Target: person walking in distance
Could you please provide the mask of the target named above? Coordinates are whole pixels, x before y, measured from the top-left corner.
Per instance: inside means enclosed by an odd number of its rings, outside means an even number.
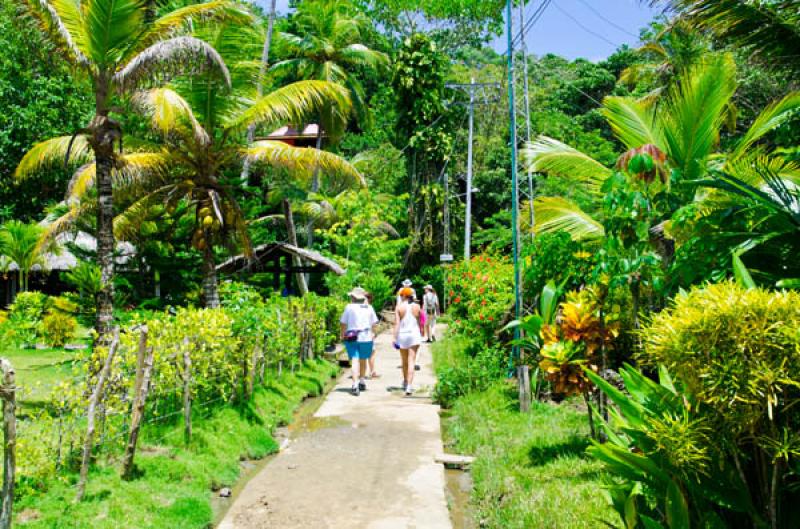
[[[412,395],[414,390],[413,385],[416,358],[422,339],[422,330],[419,319],[422,310],[419,304],[414,302],[414,293],[411,288],[405,287],[399,291],[401,301],[396,310],[397,315],[394,326],[394,338],[396,346],[400,350],[403,374],[403,389],[406,396]]]
[[[423,311],[427,317],[425,325],[425,335],[428,343],[435,341],[435,328],[437,317],[439,316],[440,312],[439,300],[435,290],[432,285],[429,284],[424,286],[425,293],[423,297]]]
[[[374,350],[368,361],[369,369],[369,379],[376,379],[380,377],[380,374],[376,371],[375,367],[376,355],[377,354]],[[366,292],[366,302],[371,306],[373,306],[373,297],[370,292]]]
[[[351,362],[351,368],[352,384],[351,393],[356,396],[366,389],[366,375],[367,363],[373,352],[373,342],[378,318],[373,308],[366,300],[366,291],[360,287],[356,287],[349,294],[351,303],[346,306],[340,320],[340,334]]]

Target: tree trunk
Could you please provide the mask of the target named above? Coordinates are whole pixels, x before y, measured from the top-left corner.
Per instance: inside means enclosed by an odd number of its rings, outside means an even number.
[[[298,246],[297,238],[291,205],[288,199],[283,199],[283,205],[284,213],[288,236],[289,242],[292,245],[296,247]],[[308,290],[304,275],[299,272],[295,274],[301,296],[303,296],[308,293]],[[292,262],[293,266],[298,267],[302,266],[302,262],[298,256],[292,254]]]
[[[206,237],[206,245],[203,251],[203,289],[205,305],[206,308],[218,308],[220,304],[216,267],[213,249],[209,241],[210,237]]]
[[[3,457],[4,461],[3,472],[2,499],[2,512],[0,516],[0,529],[11,529],[16,467],[16,425],[15,372],[9,361],[5,359],[0,359],[0,367],[2,371],[2,384],[0,391],[3,401],[3,420],[4,444]]]
[[[592,410],[591,401],[588,391],[583,391],[583,395],[586,406],[587,406],[588,420],[590,428],[590,434],[592,439],[597,439],[596,431],[594,421]]]

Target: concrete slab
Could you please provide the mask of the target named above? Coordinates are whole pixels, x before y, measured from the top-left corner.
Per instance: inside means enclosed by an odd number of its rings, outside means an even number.
[[[430,401],[429,394],[435,383],[428,346],[423,343],[421,369],[416,373],[415,386],[419,389],[413,397],[404,397],[400,390],[401,380],[399,352],[391,347],[391,333],[384,333],[376,339],[377,367],[383,378],[368,381],[368,390],[355,397],[349,394],[350,382],[344,375],[316,413],[316,417],[333,419],[319,421],[321,428],[303,433],[248,483],[218,527],[222,529],[300,528],[435,529],[452,529],[445,497],[445,476],[443,466],[435,462],[436,455],[443,453],[438,408]]]

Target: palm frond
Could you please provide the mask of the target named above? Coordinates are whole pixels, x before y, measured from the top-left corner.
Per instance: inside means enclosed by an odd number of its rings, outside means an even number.
[[[351,106],[350,98],[346,89],[339,85],[324,81],[299,81],[277,89],[266,95],[257,101],[249,108],[236,116],[226,124],[226,128],[242,130],[253,124],[257,124],[273,126],[281,126],[289,123],[293,124],[302,123],[307,119],[315,116],[328,105],[338,108],[340,112],[349,113]]]
[[[34,175],[40,171],[58,163],[64,164],[68,150],[70,154],[69,163],[84,163],[92,158],[92,150],[85,135],[76,135],[75,137],[67,136],[56,137],[36,144],[27,152],[19,163],[14,173],[14,179],[23,180]],[[70,150],[70,141],[72,145]]]
[[[153,128],[165,136],[174,133],[193,139],[198,145],[208,145],[210,140],[206,132],[195,117],[190,105],[176,91],[166,88],[156,88],[147,91],[136,93],[132,100],[134,107],[140,109],[146,116],[150,117]]]
[[[725,54],[712,57],[685,73],[678,84],[670,92],[664,107],[659,109],[660,121],[663,125],[664,143],[663,149],[674,166],[680,169],[683,178],[694,179],[701,177],[704,170],[705,160],[711,153],[718,141],[720,130],[725,120],[728,105],[736,89],[735,72],[735,64],[731,55]]]
[[[347,62],[353,65],[366,66],[374,68],[380,68],[388,66],[389,62],[388,56],[382,52],[373,50],[360,43],[355,43],[347,46],[340,50],[339,55]]]
[[[602,224],[583,211],[577,204],[561,197],[539,197],[534,202],[534,208],[536,220],[535,229],[536,233],[550,233],[564,231],[570,234],[572,240],[587,242],[600,241],[605,235]]]
[[[800,92],[792,92],[779,101],[774,102],[765,108],[756,118],[750,127],[741,139],[737,142],[731,157],[735,159],[744,155],[754,143],[760,140],[763,136],[779,127],[797,115],[800,104]]]
[[[611,170],[587,155],[555,139],[545,136],[539,136],[536,140],[523,147],[521,154],[529,170],[568,179],[586,187],[591,194],[600,195],[602,183],[611,175]]]
[[[145,0],[89,0],[79,5],[84,14],[84,29],[88,47],[87,52],[92,61],[100,67],[110,67],[117,63],[123,56],[125,51],[136,39],[144,22],[145,10]]]
[[[327,175],[339,177],[342,184],[354,187],[366,185],[362,175],[348,162],[335,154],[311,148],[299,148],[277,141],[260,141],[254,143],[248,148],[244,149],[243,154],[252,164],[263,163],[273,167],[282,168],[286,170],[293,176],[304,182],[310,181],[314,172],[318,170]]]
[[[97,206],[96,198],[87,200],[63,202],[57,214],[49,214],[41,224],[44,229],[40,241],[40,246],[44,248],[54,243],[59,235],[72,231],[80,220],[95,213]]]
[[[173,164],[170,155],[163,153],[144,153],[130,153],[119,157],[115,168],[112,173],[113,185],[115,189],[131,191],[144,191],[162,185],[167,177]],[[87,192],[94,186],[96,167],[93,162],[80,167],[73,175],[68,185],[67,200],[79,200],[86,196]]]
[[[67,60],[84,67],[89,65],[89,60],[86,55],[86,47],[82,16],[80,9],[80,3],[76,0],[25,0],[31,12],[45,32],[53,36],[56,42],[60,43]]]
[[[143,88],[154,82],[161,84],[178,75],[190,73],[196,74],[207,69],[214,70],[220,73],[226,86],[230,87],[231,83],[230,72],[218,52],[206,42],[193,37],[183,36],[159,42],[147,48],[131,59],[128,64],[114,75],[113,80],[122,91],[129,91],[134,89]]]
[[[647,144],[660,145],[661,134],[657,127],[653,109],[630,97],[609,96],[604,99],[602,113],[608,122],[617,138],[629,149],[637,148]]]
[[[800,55],[800,11],[797,0],[776,2],[731,0],[671,0],[673,6],[684,11],[685,18],[703,28],[711,30],[719,37],[739,47],[748,47],[754,52],[762,56],[772,64],[787,67],[796,72],[799,70],[796,58]]]
[[[253,22],[253,16],[242,4],[228,0],[212,0],[185,6],[171,11],[158,18],[144,30],[135,46],[131,48],[122,62],[126,63],[144,49],[164,40],[190,33],[198,22],[212,23],[249,24]]]

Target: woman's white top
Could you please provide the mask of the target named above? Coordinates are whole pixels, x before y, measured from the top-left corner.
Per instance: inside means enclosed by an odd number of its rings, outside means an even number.
[[[405,313],[400,321],[397,342],[401,349],[407,349],[416,345],[420,345],[422,341],[422,337],[419,326],[419,322],[412,312],[412,305],[406,302],[397,309],[404,308]]]
[[[361,303],[351,303],[347,305],[339,322],[345,325],[347,331],[357,330],[359,332],[357,342],[368,342],[373,341],[374,337],[372,331],[372,327],[379,321],[373,307],[368,303],[365,302]]]

